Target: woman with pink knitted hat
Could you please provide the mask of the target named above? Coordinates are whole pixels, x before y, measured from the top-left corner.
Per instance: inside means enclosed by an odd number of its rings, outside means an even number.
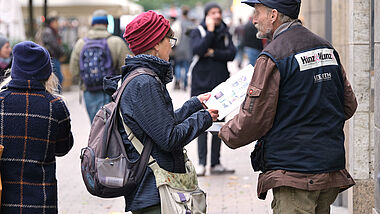
[[[166,86],[173,78],[173,70],[169,60],[169,55],[176,42],[168,20],[152,11],[148,11],[141,14],[126,26],[124,37],[135,56],[128,56],[125,60],[125,64],[122,68],[122,76],[123,80],[138,69],[143,69],[153,75],[144,74],[134,77],[127,85],[121,97],[120,108],[123,122],[129,127],[137,138],[144,144],[150,139],[153,144],[151,155],[157,162],[160,167],[170,172],[179,173],[186,173],[185,164],[184,147],[200,134],[210,127],[217,118],[218,110],[207,109],[202,103],[209,98],[210,94],[204,94],[190,99],[179,109],[174,111],[171,99]],[[150,167],[147,167],[146,171],[134,194],[125,196],[126,207],[125,211],[130,211],[134,214],[147,213],[161,213],[160,198],[154,175]],[[136,160],[140,156],[128,138],[124,130],[123,125],[119,124],[119,129],[124,141],[128,157],[132,160]],[[105,89],[112,93],[112,88],[116,90],[116,84],[105,84]]]

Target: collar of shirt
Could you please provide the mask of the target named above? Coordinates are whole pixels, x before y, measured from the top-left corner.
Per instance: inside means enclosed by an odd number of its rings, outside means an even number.
[[[280,34],[291,27],[292,26],[298,25],[302,25],[301,21],[298,19],[294,20],[293,21],[284,23],[278,27],[275,31],[273,35],[273,40]]]

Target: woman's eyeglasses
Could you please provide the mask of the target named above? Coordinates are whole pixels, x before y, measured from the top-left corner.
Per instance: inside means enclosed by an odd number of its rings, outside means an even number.
[[[169,38],[169,41],[171,45],[171,48],[175,47],[177,40],[176,38],[168,36],[165,37]]]

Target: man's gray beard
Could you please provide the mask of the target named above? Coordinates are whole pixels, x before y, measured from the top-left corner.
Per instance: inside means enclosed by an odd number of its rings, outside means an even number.
[[[265,34],[261,33],[263,32],[258,31],[256,35],[257,38],[260,39],[267,39],[271,40],[272,38],[272,34],[271,36],[270,30],[267,31],[270,31]]]
[[[259,32],[257,32],[256,37],[259,39],[266,39],[266,37],[262,34]]]
[[[271,30],[272,29],[267,29],[267,32],[266,33],[262,33],[262,32],[258,30],[257,34],[256,35],[257,38],[260,39],[267,39],[271,40],[272,39]],[[257,24],[255,25],[256,29],[259,29],[259,27]]]

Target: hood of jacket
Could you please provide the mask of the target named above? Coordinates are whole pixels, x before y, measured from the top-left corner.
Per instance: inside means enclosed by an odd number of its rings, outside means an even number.
[[[121,67],[122,72],[121,76],[112,77],[108,77],[104,78],[103,87],[104,91],[108,94],[112,95],[116,90],[118,86],[118,82],[120,78],[124,79],[133,71],[138,68],[147,68],[155,72],[163,84],[165,85],[173,80],[173,69],[171,63],[154,56],[145,54],[141,54],[136,56],[127,56],[125,60],[125,65]]]
[[[107,31],[107,27],[105,26],[100,25],[96,25],[96,26],[91,27],[88,33],[87,37],[90,39],[94,39],[105,38],[111,36],[113,36]]]

